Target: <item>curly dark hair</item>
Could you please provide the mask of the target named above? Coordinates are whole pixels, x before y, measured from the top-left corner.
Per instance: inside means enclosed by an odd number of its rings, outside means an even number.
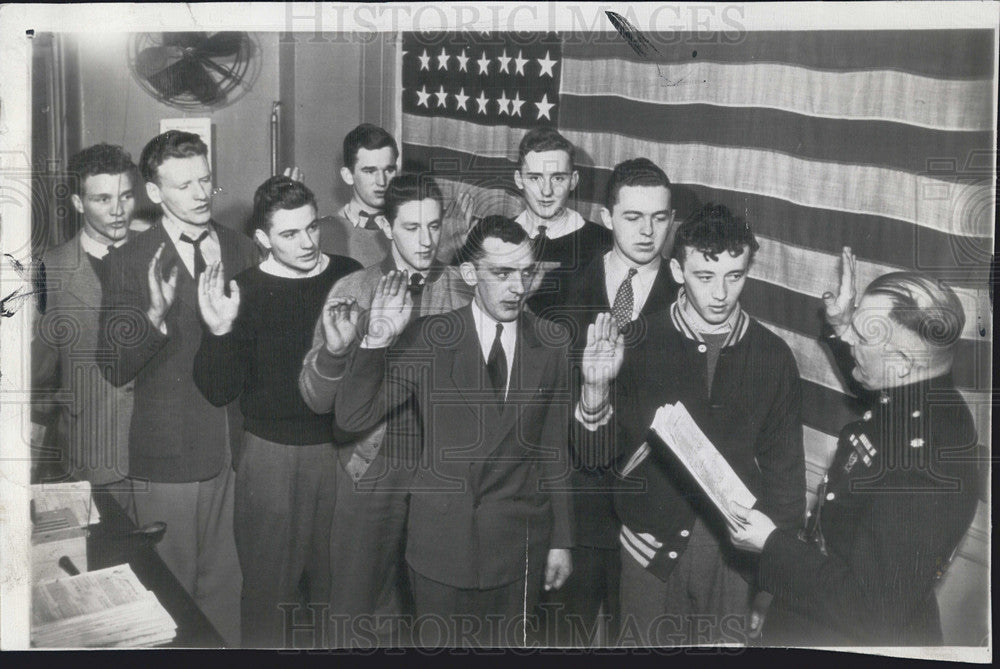
[[[115,175],[127,173],[132,181],[133,188],[137,188],[137,168],[129,153],[123,150],[122,146],[99,143],[83,150],[72,156],[68,162],[67,170],[71,179],[71,190],[78,195],[83,195],[83,184],[88,177],[103,174]]]
[[[725,251],[734,257],[739,256],[745,248],[749,250],[749,256],[751,263],[759,245],[749,225],[721,204],[707,203],[692,214],[679,226],[675,235],[672,256],[683,266],[688,250],[701,252],[707,259],[717,261],[720,254]]]

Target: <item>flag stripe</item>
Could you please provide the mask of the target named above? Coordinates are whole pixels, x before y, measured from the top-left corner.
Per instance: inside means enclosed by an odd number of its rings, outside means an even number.
[[[781,286],[749,278],[740,299],[743,306],[751,315],[767,322],[778,323],[786,328],[808,337],[817,338],[821,333],[823,306],[822,300],[799,293]],[[955,358],[952,372],[956,385],[961,388],[982,388],[982,381],[991,365],[991,343],[989,339],[977,340],[961,339],[956,343]]]
[[[989,237],[992,232],[992,210],[980,205],[995,202],[992,183],[977,183],[961,186],[938,179],[877,167],[810,161],[765,150],[719,147],[693,143],[659,144],[633,138],[567,129],[563,134],[599,168],[610,169],[625,156],[644,156],[667,169],[673,181],[778,198],[804,206],[898,219],[949,234],[974,237]],[[514,158],[523,131],[483,126],[450,119],[432,119],[405,115],[404,132],[408,143],[428,147],[448,146],[457,151],[497,158]],[[885,192],[897,193],[895,198],[885,198]]]
[[[656,49],[649,59],[641,56],[616,33],[567,33],[563,35],[563,57],[591,61],[621,59],[636,62],[656,61],[661,63],[703,61],[719,63],[784,63],[820,70],[889,70],[947,79],[992,79],[995,46],[992,30],[804,31],[741,31],[738,17],[734,17],[733,31],[705,33],[645,31],[645,35]],[[650,22],[654,29],[669,28],[674,9],[665,5],[662,17]]]
[[[656,164],[668,166],[676,182],[751,193],[779,198],[805,206],[894,218],[955,235],[988,237],[992,231],[991,212],[969,204],[995,201],[992,183],[986,182],[960,186],[938,179],[878,167],[806,160],[771,151],[755,149],[716,147],[698,143],[658,144],[635,138],[618,136],[609,139],[608,134],[567,130],[563,134],[591,159],[596,167],[610,169],[625,156],[646,156]],[[896,194],[891,198],[886,197],[886,192]]]
[[[930,228],[918,226],[894,219],[805,207],[776,198],[674,182],[672,189],[672,202],[681,220],[701,202],[714,201],[725,205],[744,216],[751,224],[756,234],[830,255],[832,271],[843,246],[850,245],[859,258],[871,260],[874,264],[868,276],[872,278],[887,271],[917,267],[933,276],[945,279],[955,288],[965,286],[979,289],[988,284],[993,245],[992,237],[956,237]],[[517,196],[512,177],[517,163],[506,158],[492,158],[449,149],[407,144],[404,151],[406,169],[426,169],[433,159],[435,173],[442,177],[482,184],[491,184]],[[587,193],[601,201],[611,174],[610,170],[579,166],[580,183],[569,204],[591,220],[598,221],[601,203],[589,205],[578,198],[579,193]],[[962,298],[966,306],[977,303],[974,294]],[[514,216],[521,211],[513,208]],[[824,288],[814,294],[822,295]]]
[[[577,96],[565,94],[561,96],[560,130],[586,131],[597,126],[604,132],[662,145],[701,144],[732,150],[759,150],[777,153],[793,159],[870,166],[912,173],[927,172],[930,158],[946,156],[967,156],[991,144],[991,132],[951,132],[877,120],[831,119],[760,107],[728,107],[705,104],[677,104],[666,110],[660,105],[610,96]],[[960,178],[956,173],[947,178]],[[663,122],[667,112],[670,120]]]
[[[646,63],[621,60],[579,60],[566,58],[562,63],[561,93],[576,96],[613,97],[636,101],[668,105],[702,104],[729,107],[769,108],[816,117],[896,122],[930,129],[991,132],[993,127],[992,80],[944,80],[891,71],[834,72],[814,70],[790,65],[757,62],[721,64],[701,61],[667,64]],[[954,105],[956,99],[962,100],[964,104]]]
[[[772,211],[771,215],[753,214],[753,207],[736,206],[737,202],[729,201],[734,210],[742,213],[749,208],[747,218],[762,245],[753,273],[756,277],[814,297],[821,297],[825,291],[834,289],[838,278],[841,246],[861,241],[853,248],[859,258],[857,287],[861,291],[875,278],[889,272],[910,268],[915,261],[927,266],[928,273],[948,279],[962,302],[967,318],[963,337],[976,340],[991,339],[992,327],[982,288],[988,278],[989,264],[979,261],[975,275],[963,277],[955,267],[963,268],[959,263],[948,265],[948,255],[961,252],[963,244],[993,244],[987,239],[955,238],[935,231],[934,245],[921,246],[907,254],[899,250],[906,247],[906,240],[872,232],[877,222],[870,223],[865,234],[856,234],[866,227],[860,219],[852,222],[850,228],[815,236],[814,240],[829,236],[828,249],[810,249],[790,244],[784,231],[796,226],[809,229],[838,219],[828,212],[818,222],[812,212],[799,208],[798,212],[783,208]],[[505,158],[491,158],[445,149],[407,145],[406,155],[411,163],[429,164],[434,156],[433,171],[439,178],[503,189],[509,196],[490,193],[488,202],[478,202],[478,213],[484,215],[503,202],[501,211],[519,213],[521,209],[507,199],[517,197],[511,176],[517,165]],[[589,220],[599,221],[600,204],[580,200],[568,203]],[[599,177],[588,177],[589,168],[581,168],[581,185],[585,181],[607,183],[607,170]],[[703,200],[717,200],[709,189],[697,189],[696,193]],[[866,252],[881,254],[873,258],[866,256]],[[974,284],[978,289],[963,288]],[[905,229],[906,224],[898,222],[900,228]],[[979,327],[986,329],[980,336]]]

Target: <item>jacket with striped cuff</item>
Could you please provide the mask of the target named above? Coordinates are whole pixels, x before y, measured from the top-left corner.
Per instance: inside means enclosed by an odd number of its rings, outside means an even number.
[[[662,441],[648,429],[659,406],[681,401],[706,435],[757,498],[759,508],[781,528],[798,528],[805,512],[805,471],[800,412],[801,394],[798,370],[788,345],[743,312],[718,358],[710,397],[708,393],[706,346],[683,320],[675,306],[651,318],[642,339],[626,350],[623,366],[612,388],[613,419],[590,434],[590,456],[613,462],[617,474],[615,484],[615,509],[624,527],[619,538],[626,551],[658,577],[666,579],[686,547],[696,516],[724,533],[723,519]]]

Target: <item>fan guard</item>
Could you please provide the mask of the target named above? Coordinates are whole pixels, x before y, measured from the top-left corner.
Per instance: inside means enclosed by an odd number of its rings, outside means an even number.
[[[128,64],[134,78],[145,91],[158,100],[174,108],[186,111],[215,110],[231,105],[251,90],[260,73],[260,46],[251,34],[244,32],[166,32],[162,33],[137,33],[130,36],[128,47]]]

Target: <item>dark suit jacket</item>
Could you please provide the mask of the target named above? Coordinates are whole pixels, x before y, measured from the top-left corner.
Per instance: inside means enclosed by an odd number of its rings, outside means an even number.
[[[941,645],[942,635],[934,587],[974,517],[978,502],[977,437],[972,415],[949,374],[931,380],[887,390],[884,404],[877,393],[861,392],[871,409],[841,431],[835,455],[805,531],[777,530],[768,538],[760,558],[758,585],[775,596],[762,633],[766,645]],[[851,379],[849,347],[841,341],[829,341],[838,365]]]
[[[45,314],[36,320],[32,348],[33,387],[38,388],[53,382],[58,391],[58,408],[55,426],[57,444],[67,459],[67,470],[73,477],[99,485],[121,480],[128,474],[128,431],[133,402],[133,386],[130,382],[117,389],[100,374],[94,358],[107,352],[98,348],[102,294],[101,282],[80,242],[81,232],[69,241],[45,253],[47,306]]]
[[[613,509],[612,477],[609,469],[600,467],[588,468],[577,463],[572,473],[575,538],[578,545],[612,549],[618,547],[619,524]],[[586,343],[587,328],[599,313],[610,312],[611,307],[607,293],[604,254],[595,257],[581,273],[578,280],[568,284],[555,314],[563,314],[565,318],[556,317],[559,323],[568,323],[572,329],[573,343],[573,360],[579,360]],[[647,329],[645,317],[668,310],[677,295],[678,287],[670,276],[668,261],[663,259],[636,323],[631,326],[626,334],[626,340],[634,339],[633,333],[641,333]],[[575,389],[580,388],[578,379],[574,384]]]
[[[235,456],[241,435],[241,414],[235,401],[224,407],[215,407],[198,391],[193,378],[193,361],[201,341],[203,330],[197,303],[197,284],[178,256],[175,246],[160,225],[137,236],[128,244],[110,253],[106,261],[107,288],[102,316],[102,346],[111,349],[110,359],[103,367],[104,376],[117,387],[135,379],[135,402],[129,438],[130,476],[158,482],[191,482],[212,478],[222,470],[226,458],[225,447],[228,439]],[[149,306],[148,263],[162,242],[167,242],[160,259],[166,274],[175,263],[179,268],[176,298],[166,317],[167,335],[154,328],[146,315]],[[252,263],[255,247],[248,237],[212,222],[219,240],[227,281]]]
[[[425,317],[412,322],[389,349],[358,349],[336,396],[335,413],[339,427],[355,432],[371,428],[396,407],[415,398],[418,410],[408,443],[423,446],[412,485],[408,520],[406,560],[415,571],[430,579],[458,588],[490,588],[508,584],[524,576],[526,568],[535,573],[543,566],[548,549],[571,547],[571,512],[567,493],[567,434],[571,397],[568,379],[568,334],[560,326],[525,313],[521,314],[507,400],[502,412],[498,411],[475,328],[470,305],[453,312]],[[390,416],[389,430],[398,429]],[[416,454],[401,459],[412,463]]]

